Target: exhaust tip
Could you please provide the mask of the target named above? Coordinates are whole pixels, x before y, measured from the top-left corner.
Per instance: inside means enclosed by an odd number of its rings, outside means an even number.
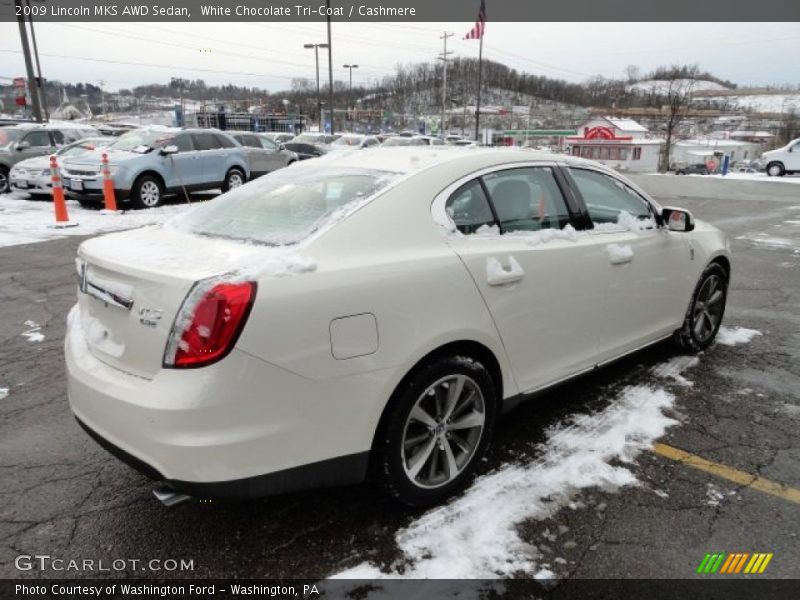
[[[172,508],[192,499],[192,496],[175,492],[175,491],[164,485],[160,485],[153,489],[153,494],[157,500],[161,502],[165,507]]]

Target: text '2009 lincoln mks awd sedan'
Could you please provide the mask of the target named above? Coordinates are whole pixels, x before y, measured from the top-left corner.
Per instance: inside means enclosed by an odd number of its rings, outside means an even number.
[[[437,502],[466,484],[485,453],[498,415],[529,395],[670,336],[689,352],[710,345],[723,317],[731,265],[726,235],[681,209],[661,207],[637,187],[607,167],[573,157],[507,150],[412,147],[345,151],[277,171],[198,206],[165,225],[102,236],[82,243],[77,261],[80,283],[78,303],[69,314],[66,353],[70,403],[79,423],[104,447],[175,492],[202,497],[255,497],[315,486],[356,483],[371,473],[391,495],[413,506]]]

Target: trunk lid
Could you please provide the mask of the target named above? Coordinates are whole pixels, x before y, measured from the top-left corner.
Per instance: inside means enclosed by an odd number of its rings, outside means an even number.
[[[100,361],[131,374],[151,379],[161,369],[166,345],[176,316],[189,292],[198,280],[229,272],[243,264],[250,264],[262,249],[245,243],[201,237],[164,227],[156,227],[121,232],[88,240],[79,247],[77,265],[82,279],[79,293],[80,321],[90,351]]]

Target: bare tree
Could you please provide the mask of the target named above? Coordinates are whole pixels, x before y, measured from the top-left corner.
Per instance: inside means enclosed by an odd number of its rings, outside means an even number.
[[[665,134],[665,145],[662,157],[660,170],[664,172],[668,171],[670,164],[670,156],[674,138],[678,128],[688,115],[699,75],[699,69],[696,65],[691,67],[673,67],[672,73],[669,78],[663,81],[663,87],[658,93],[661,98],[662,106],[666,113],[664,126]]]
[[[640,79],[640,68],[636,65],[631,64],[625,68],[624,72],[628,83],[632,84],[636,82]]]

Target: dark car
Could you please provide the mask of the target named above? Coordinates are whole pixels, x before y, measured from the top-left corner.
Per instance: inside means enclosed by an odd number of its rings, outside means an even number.
[[[300,160],[304,160],[322,156],[330,151],[330,149],[327,145],[318,143],[292,141],[284,144],[285,149],[295,153]]]
[[[704,163],[697,163],[693,164],[690,164],[680,168],[676,168],[675,173],[677,175],[688,175],[692,174],[707,175],[709,174],[709,170]]]

